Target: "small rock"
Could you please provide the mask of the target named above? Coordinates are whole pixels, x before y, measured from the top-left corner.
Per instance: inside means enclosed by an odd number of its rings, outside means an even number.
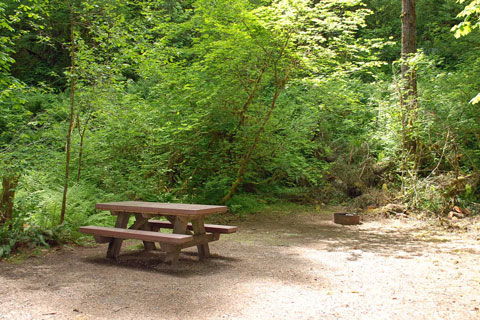
[[[448,218],[452,220],[455,220],[452,218],[456,218],[461,219],[465,217],[462,213],[459,213],[455,211],[450,211],[448,214]]]
[[[406,206],[398,204],[395,204],[391,203],[381,208],[381,212],[385,215],[387,216],[390,215],[400,216],[404,216],[408,215]]]

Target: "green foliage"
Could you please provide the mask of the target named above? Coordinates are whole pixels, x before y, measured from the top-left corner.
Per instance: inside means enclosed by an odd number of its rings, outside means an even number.
[[[114,199],[140,199],[152,201],[177,201],[218,202],[234,181],[238,164],[248,151],[277,91],[282,90],[276,110],[264,125],[262,136],[249,164],[241,192],[279,185],[294,190],[297,186],[313,188],[325,185],[323,177],[329,167],[325,157],[332,154],[332,145],[343,142],[333,148],[337,152],[348,148],[348,132],[353,130],[357,141],[365,131],[356,126],[353,119],[360,115],[366,123],[371,116],[355,95],[350,84],[358,81],[344,78],[359,75],[378,63],[372,45],[380,43],[357,36],[369,11],[358,1],[338,1],[323,3],[277,1],[267,4],[244,1],[222,1],[214,5],[208,1],[163,4],[152,2],[129,4],[122,1],[95,1],[73,2],[71,9],[64,2],[36,3],[34,12],[46,12],[43,16],[33,16],[27,21],[16,21],[16,27],[21,29],[34,22],[38,25],[22,35],[15,44],[18,53],[38,67],[38,59],[27,59],[30,54],[40,58],[53,49],[59,61],[67,61],[68,52],[59,50],[55,43],[69,44],[69,33],[55,21],[76,22],[77,94],[76,103],[78,107],[73,139],[72,171],[77,184],[72,185],[68,213],[72,218],[68,223],[76,224],[97,216],[91,210],[95,197],[88,190],[101,190],[98,195],[115,194]],[[21,103],[20,113],[10,115],[6,121],[13,129],[4,142],[5,148],[11,151],[11,163],[21,158],[26,163],[16,199],[17,217],[47,228],[51,228],[58,214],[59,188],[62,152],[67,120],[67,92],[58,95],[33,90]],[[46,67],[53,72],[49,75],[37,72],[25,82],[58,90],[63,88],[50,82],[67,83],[71,74],[60,71],[67,63]],[[31,128],[28,140],[22,140],[13,148],[17,131]],[[20,147],[31,144],[39,146],[30,155]],[[15,67],[19,75],[22,68],[31,69],[31,65],[16,63]],[[23,50],[36,38],[39,45]],[[330,135],[330,130],[344,130],[336,136]],[[289,79],[291,83],[281,85],[281,78]],[[26,183],[35,177],[42,183]]]
[[[480,0],[471,0],[465,7],[458,15],[459,18],[464,18],[464,21],[461,22],[453,27],[452,29],[455,33],[455,37],[458,38],[465,35],[469,34],[472,30],[476,28],[480,28],[480,19],[479,21],[480,13]],[[465,0],[458,0],[458,3],[465,3]]]
[[[245,214],[257,213],[266,209],[267,203],[264,196],[243,194],[245,195],[237,195],[232,198],[227,204],[232,212],[237,215],[241,216]]]
[[[276,201],[317,202],[333,201],[337,203],[383,184],[409,182],[408,164],[394,166],[385,174],[376,174],[374,168],[376,161],[405,162],[401,156],[401,119],[398,86],[392,76],[397,73],[397,61],[400,51],[400,2],[393,0],[368,0],[365,5],[356,0],[315,1],[299,0],[254,1],[244,0],[151,1],[129,2],[117,0],[59,1],[25,1],[5,1],[0,6],[0,175],[14,174],[20,178],[16,193],[11,239],[37,238],[47,230],[53,230],[59,214],[62,195],[63,163],[69,116],[69,83],[75,76],[76,88],[70,187],[65,226],[53,235],[60,240],[76,239],[76,228],[83,224],[112,225],[111,215],[93,210],[95,202],[122,200],[219,203],[238,180],[238,192],[227,203],[233,212],[240,214],[265,210]],[[410,59],[417,69],[419,91],[417,117],[411,134],[420,144],[419,175],[404,192],[404,199],[438,213],[445,202],[443,197],[429,197],[439,190],[435,178],[450,173],[466,175],[479,169],[479,115],[476,107],[468,103],[478,92],[480,63],[476,54],[480,40],[477,31],[457,40],[449,30],[460,22],[456,16],[463,5],[448,1],[418,0],[418,45],[422,53]],[[478,25],[476,0],[462,12],[463,32]],[[70,74],[70,24],[74,21],[76,73]],[[466,187],[455,196],[475,201],[476,186],[472,183],[470,189]]]
[[[0,226],[0,258],[8,257],[11,253],[15,253],[18,249],[25,246],[30,248],[41,247],[50,248],[51,245],[56,245],[60,243],[60,239],[62,236],[63,231],[59,228],[51,229],[41,229],[35,226],[16,225],[12,222],[10,222]]]
[[[456,39],[449,30],[453,27],[458,24],[459,20],[456,16],[462,9],[462,5],[453,1],[421,0],[416,0],[417,43],[417,48],[421,49],[427,55],[443,60],[443,68],[454,69],[457,62],[463,60],[465,53],[480,45],[480,37],[472,35],[467,39]],[[393,0],[368,0],[364,3],[375,13],[366,17],[367,27],[361,31],[364,36],[370,38],[376,38],[391,39],[393,45],[382,48],[381,59],[390,62],[397,60],[400,55],[401,41],[401,1]],[[384,72],[391,73],[391,68],[384,66]]]
[[[478,138],[479,119],[478,108],[469,103],[470,97],[476,93],[480,84],[479,77],[478,57],[467,55],[465,63],[457,63],[456,70],[445,69],[442,61],[423,54],[415,61],[418,77],[418,107],[416,121],[413,126],[412,134],[417,142],[418,170],[417,175],[412,174],[413,163],[397,166],[396,175],[401,183],[403,199],[414,207],[428,210],[436,214],[444,213],[457,201],[471,197],[472,192],[464,188],[455,192],[444,192],[443,179],[450,173],[458,177],[478,171]],[[401,110],[399,106],[398,85],[392,85],[388,79],[384,84],[384,91],[377,91],[377,96],[373,100],[379,107],[378,123],[380,129],[376,138],[383,148],[379,156],[393,159],[401,157]]]
[[[42,176],[37,172],[30,171],[25,173],[20,181],[18,191],[16,197],[18,214],[15,218],[24,224],[37,226],[42,229],[46,230],[55,228],[59,217],[62,194],[62,189],[51,182],[53,176],[45,174]],[[113,221],[111,217],[108,213],[97,214],[94,209],[94,203],[112,199],[112,195],[106,194],[90,185],[82,185],[78,184],[73,186],[70,191],[70,198],[66,221],[66,227],[70,229],[93,222],[97,222],[103,225]]]
[[[457,38],[468,35],[472,30],[476,28],[480,28],[480,0],[473,0],[457,15],[465,20],[457,25],[455,25],[452,29],[455,33],[455,37]],[[480,102],[480,93],[479,93],[471,99],[469,103],[476,104]],[[459,0],[458,3],[464,3],[466,0]]]

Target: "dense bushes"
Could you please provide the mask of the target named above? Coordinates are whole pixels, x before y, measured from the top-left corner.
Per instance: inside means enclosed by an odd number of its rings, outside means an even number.
[[[342,203],[366,193],[377,194],[371,204],[380,205],[385,200],[378,190],[399,191],[402,200],[414,207],[442,215],[454,201],[465,206],[477,200],[480,131],[478,107],[468,104],[480,86],[480,61],[475,51],[480,43],[478,35],[472,33],[468,41],[455,41],[449,30],[458,21],[451,15],[459,9],[456,5],[432,6],[430,0],[421,1],[420,6],[431,10],[419,20],[419,45],[424,51],[414,60],[418,69],[419,107],[412,134],[419,143],[419,166],[414,169],[402,147],[398,85],[392,72],[392,62],[399,57],[398,46],[386,43],[399,40],[400,33],[396,1],[366,1],[373,14],[357,1],[275,1],[267,3],[251,1],[198,1],[168,2],[81,1],[68,8],[63,1],[33,2],[27,7],[14,0],[1,6],[0,22],[9,27],[0,32],[0,105],[0,175],[18,177],[13,219],[2,228],[2,255],[32,237],[34,243],[44,245],[72,235],[79,224],[111,224],[111,215],[95,212],[94,203],[102,201],[131,200],[219,203],[225,201],[235,214],[258,211],[277,201],[291,201],[312,203]],[[64,178],[64,155],[71,101],[74,105],[70,186],[65,224],[57,230]],[[66,66],[74,53],[77,59],[75,69]],[[74,47],[65,26],[73,25]],[[75,97],[71,100],[69,87],[74,79]]]

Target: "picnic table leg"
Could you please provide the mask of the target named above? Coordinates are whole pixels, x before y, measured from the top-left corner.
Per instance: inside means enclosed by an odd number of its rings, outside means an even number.
[[[176,246],[168,245],[161,245],[162,249],[166,250],[166,262],[169,263],[173,265],[177,263],[179,258],[180,251],[180,247]],[[187,230],[188,219],[184,217],[179,217],[178,215],[175,219],[174,224],[173,233],[178,234],[186,234]]]
[[[153,231],[152,230],[151,226],[148,222],[148,219],[142,216],[144,215],[141,214],[135,214],[135,218],[136,220],[134,224],[133,224],[131,228],[137,230]],[[155,250],[155,243],[153,242],[147,241],[143,241],[144,247],[146,251],[150,251]]]
[[[194,235],[202,235],[206,233],[204,225],[203,217],[198,219],[195,219],[192,221],[192,225],[194,233]],[[209,245],[208,242],[207,242],[197,245],[197,248],[200,261],[201,260],[202,260],[209,257],[210,255]]]
[[[107,254],[107,258],[116,259],[117,259],[123,242],[123,239],[116,238],[112,238],[109,243]],[[116,228],[122,228],[126,229],[127,227],[130,215],[128,214],[117,214],[117,219],[115,225]],[[111,215],[115,215],[114,211]]]
[[[166,219],[174,226],[175,226],[176,220],[177,217],[175,216],[165,216]],[[183,234],[190,235],[194,234],[189,230],[188,231],[188,226],[187,228]],[[172,232],[175,233],[175,231]]]

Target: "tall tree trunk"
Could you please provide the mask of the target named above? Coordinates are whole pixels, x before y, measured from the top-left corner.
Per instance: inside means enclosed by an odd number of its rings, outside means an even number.
[[[65,181],[63,195],[61,213],[59,224],[64,223],[67,199],[69,176],[70,170],[71,148],[71,139],[73,128],[74,119],[75,103],[75,94],[76,80],[75,78],[76,74],[75,39],[74,31],[75,27],[74,13],[71,5],[69,2],[70,10],[70,36],[71,40],[70,53],[71,60],[70,77],[70,111],[69,126],[67,134],[66,149]]]
[[[239,123],[237,127],[238,128],[242,127],[245,121],[247,111],[257,92],[261,83],[263,76],[270,63],[270,58],[269,56],[267,60],[260,70],[259,74],[253,85],[251,89],[251,91],[240,113],[240,118]]]
[[[401,42],[402,50],[401,52],[402,58],[406,59],[409,56],[407,55],[416,53],[416,0],[402,0],[402,13],[401,17],[402,23],[402,37]],[[403,63],[402,68],[402,77],[406,78],[405,77],[408,72],[408,65]]]
[[[15,193],[15,190],[18,183],[18,176],[2,176],[2,193],[0,199],[0,224],[5,223],[12,219],[13,215],[13,209]]]
[[[220,204],[224,204],[234,196],[240,184],[242,183],[247,167],[256,148],[267,123],[269,120],[276,106],[276,103],[281,91],[285,86],[285,85],[288,80],[290,72],[290,68],[289,68],[280,82],[276,82],[276,87],[274,95],[269,109],[266,114],[260,127],[255,135],[254,140],[247,153],[243,158],[241,162],[238,170],[236,179],[230,188],[228,193],[221,199]]]
[[[289,78],[291,70],[297,62],[292,60],[290,64],[286,69],[282,79],[279,78],[278,67],[280,61],[284,55],[285,50],[290,40],[290,35],[289,33],[282,46],[278,55],[272,64],[274,72],[274,77],[275,91],[270,107],[265,116],[260,127],[255,135],[253,142],[247,153],[242,159],[238,170],[236,179],[230,188],[228,193],[221,199],[220,204],[224,204],[234,196],[239,186],[242,182],[249,162],[260,140],[260,138],[275,108],[278,97],[285,86]],[[269,54],[265,65],[264,65],[248,99],[244,106],[239,125],[243,125],[245,114],[254,96],[256,90],[261,81],[266,68],[270,65],[270,60],[273,54]]]
[[[78,159],[78,169],[77,173],[76,182],[78,183],[80,179],[82,166],[83,152],[84,140],[89,121],[91,117],[91,113],[90,113],[85,121],[84,125],[83,123],[83,129],[82,126],[80,117],[77,113],[77,125],[78,131],[80,138],[79,150]]]
[[[84,137],[85,133],[85,129],[82,130],[82,132],[79,128],[80,140],[79,150],[78,157],[78,169],[77,173],[76,182],[79,183],[80,178],[81,174],[82,164],[83,153]]]
[[[404,150],[417,160],[417,142],[413,135],[414,125],[417,115],[417,91],[416,70],[415,66],[411,66],[407,61],[410,56],[416,53],[416,0],[402,0],[402,12],[401,16],[402,26],[402,44],[401,56],[403,60],[401,67],[402,83],[401,103],[402,105],[402,140]]]

